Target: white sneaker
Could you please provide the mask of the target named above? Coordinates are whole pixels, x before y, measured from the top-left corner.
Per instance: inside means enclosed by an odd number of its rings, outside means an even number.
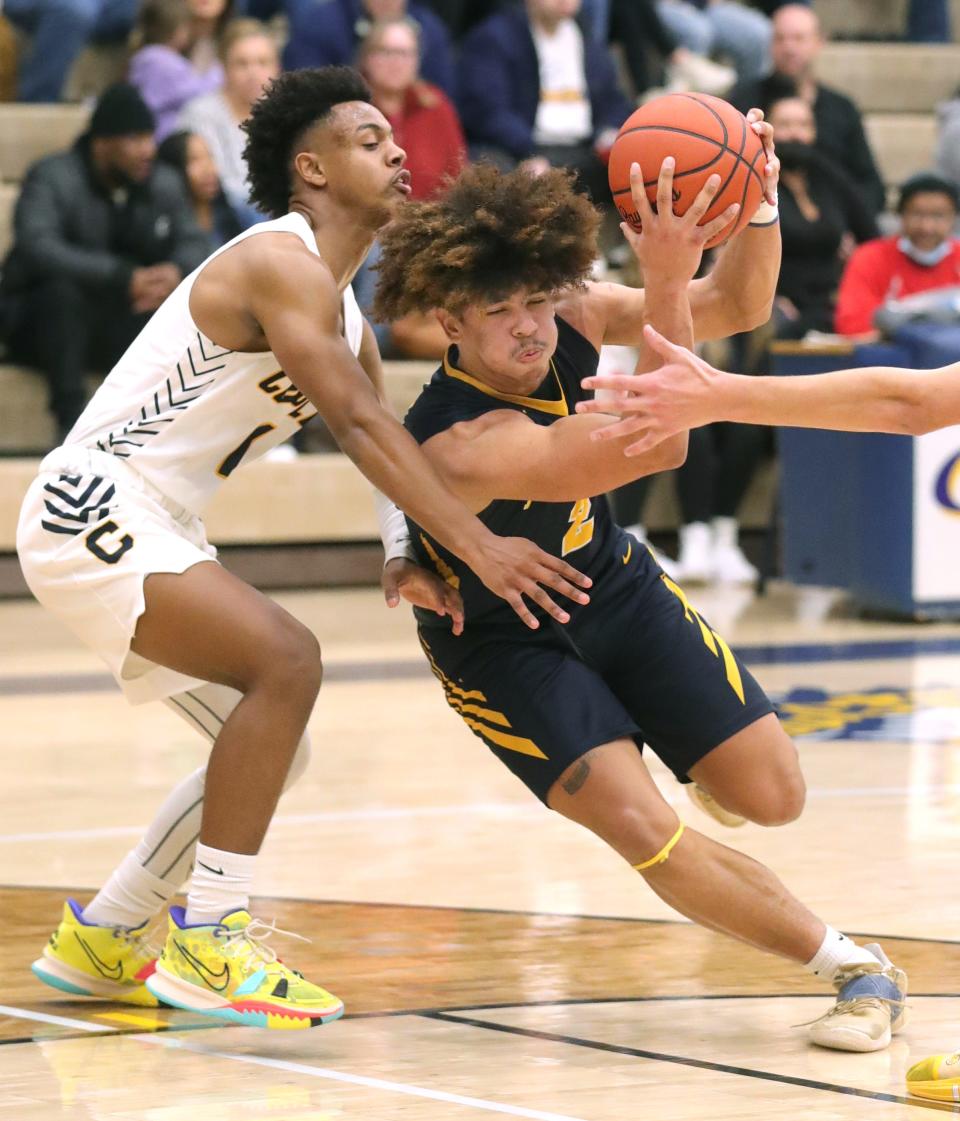
[[[734,584],[754,584],[759,578],[759,571],[746,558],[738,544],[738,524],[736,519],[727,517],[716,517],[711,522],[714,542],[713,569],[714,579],[721,583]]]
[[[703,522],[694,522],[680,527],[679,533],[680,547],[677,568],[677,579],[686,583],[709,583],[713,577],[713,536],[710,526]]]
[[[833,981],[839,992],[834,1007],[810,1025],[810,1040],[821,1047],[852,1052],[873,1052],[887,1048],[893,1035],[902,1029],[906,1022],[907,974],[891,963],[879,945],[869,944],[863,947],[877,959],[876,964],[857,964],[841,970]]]
[[[677,579],[678,563],[648,542],[645,526],[638,524],[624,527],[624,531],[634,536],[640,544],[647,548],[666,576],[673,580]]]

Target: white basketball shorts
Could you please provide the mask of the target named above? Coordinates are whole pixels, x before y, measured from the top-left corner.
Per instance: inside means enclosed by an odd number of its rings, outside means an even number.
[[[207,542],[202,520],[168,499],[134,469],[112,454],[68,445],[54,450],[45,459],[23,502],[17,532],[17,552],[26,581],[37,600],[103,659],[132,705],[169,697],[196,687],[200,681],[139,657],[130,648],[139,617],[145,609],[144,580],[152,573],[182,573],[197,563],[215,561],[217,551]]]

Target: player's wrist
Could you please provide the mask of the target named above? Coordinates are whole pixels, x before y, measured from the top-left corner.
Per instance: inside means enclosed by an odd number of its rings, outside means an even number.
[[[478,518],[474,517],[471,524],[456,534],[456,547],[450,549],[469,567],[475,570],[478,565],[482,565],[490,548],[496,542],[496,536]]]
[[[740,375],[718,370],[711,386],[711,417],[708,423],[725,421],[736,422],[743,419],[747,410],[750,385],[758,379],[745,375]]]
[[[643,266],[645,302],[648,309],[652,308],[657,301],[662,301],[666,308],[673,309],[677,298],[686,300],[688,286],[696,270],[677,270],[673,264],[668,268],[658,268],[647,264]]]
[[[771,203],[765,197],[749,221],[749,225],[755,227],[762,227],[772,225],[779,221],[779,210],[777,202]]]

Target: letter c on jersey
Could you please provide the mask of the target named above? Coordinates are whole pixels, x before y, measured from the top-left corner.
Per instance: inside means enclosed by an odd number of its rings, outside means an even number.
[[[99,543],[109,534],[115,533],[120,529],[116,522],[109,520],[96,528],[86,537],[85,542],[87,549],[97,558],[107,564],[116,564],[124,554],[134,546],[134,539],[128,534],[124,533],[117,542],[107,542],[107,545],[114,544],[112,551]]]

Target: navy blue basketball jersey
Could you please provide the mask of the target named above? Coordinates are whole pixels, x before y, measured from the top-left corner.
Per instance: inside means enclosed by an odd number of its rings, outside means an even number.
[[[451,347],[440,367],[407,414],[404,424],[420,445],[459,422],[470,421],[492,410],[507,409],[521,412],[539,425],[549,425],[575,412],[576,402],[592,395],[581,387],[581,379],[596,373],[599,355],[590,342],[561,318],[557,317],[558,345],[544,381],[529,398],[493,390],[458,367],[457,347]],[[574,502],[495,500],[477,515],[496,535],[526,537],[548,552],[564,558],[574,567],[596,579],[613,564],[623,566],[616,550],[628,547],[628,540],[613,522],[606,496],[586,495]],[[522,626],[510,606],[487,589],[463,561],[445,549],[413,521],[407,520],[418,563],[435,571],[461,592],[468,624],[500,622]],[[418,609],[416,613],[420,626],[450,628],[449,620]],[[575,615],[581,608],[564,599],[563,607]],[[547,615],[532,604],[533,612],[543,620]]]

